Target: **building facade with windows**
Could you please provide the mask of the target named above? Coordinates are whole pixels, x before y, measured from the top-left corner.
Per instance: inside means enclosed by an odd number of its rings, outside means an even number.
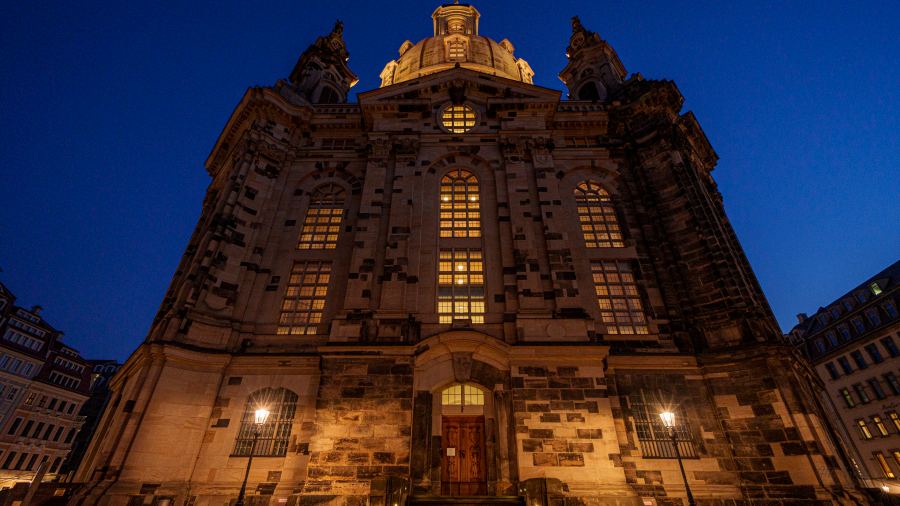
[[[78,410],[87,398],[88,379],[87,364],[75,350],[61,343],[62,334],[43,319],[40,306],[27,309],[15,305],[15,296],[0,283],[0,487],[9,487],[18,482],[31,480],[42,463],[46,462],[46,480],[57,476],[83,421]]]
[[[110,383],[112,398],[77,475],[84,504],[223,504],[237,497],[252,452],[247,491],[253,504],[393,504],[438,501],[449,495],[509,503],[678,504],[687,496],[674,452],[677,444],[695,498],[827,504],[852,497],[855,486],[824,426],[814,392],[802,380],[805,370],[783,338],[731,227],[711,173],[717,158],[673,82],[628,77],[612,46],[574,19],[562,77],[569,94],[532,85],[533,72],[507,39],[498,42],[480,35],[478,10],[467,4],[448,4],[433,11],[434,35],[415,44],[406,40],[381,74],[382,86],[348,99],[354,76],[339,23],[304,52],[287,80],[247,90],[205,164],[212,179],[197,226],[148,336]],[[675,443],[659,419],[664,409],[676,413]],[[258,407],[272,413],[261,427],[254,422]]]
[[[900,494],[900,316],[898,312],[900,297],[900,260],[809,316],[802,314],[798,316],[799,322],[789,335],[810,362],[824,387],[823,404],[831,414],[836,429],[853,460],[853,469],[869,488],[887,487],[891,493]]]

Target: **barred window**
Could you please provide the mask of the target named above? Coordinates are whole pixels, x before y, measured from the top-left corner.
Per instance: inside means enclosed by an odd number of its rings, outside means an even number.
[[[301,230],[297,248],[305,250],[310,249],[335,249],[337,243],[344,211],[345,190],[336,184],[328,184],[319,187],[312,193],[308,209]]]
[[[471,107],[464,105],[453,105],[446,108],[441,115],[441,122],[443,127],[451,133],[464,133],[472,129],[475,125],[475,112]]]
[[[643,458],[676,458],[675,448],[668,430],[663,424],[659,414],[664,411],[673,411],[676,415],[675,435],[679,453],[684,458],[696,458],[697,456],[687,418],[683,409],[666,407],[659,401],[660,395],[653,396],[650,392],[642,390],[629,396],[629,402],[634,425],[634,429],[640,442]]]
[[[292,426],[294,420],[298,396],[292,391],[282,388],[275,389],[267,388],[255,392],[249,397],[242,415],[240,428],[237,435],[232,456],[249,456],[252,448],[253,456],[284,456],[287,452]],[[256,409],[268,409],[270,413],[266,423],[259,427],[255,422],[255,413]],[[257,430],[259,434],[254,448],[253,443]]]
[[[482,251],[478,249],[454,248],[441,250],[438,269],[438,303],[439,323],[444,324],[451,324],[455,320],[469,320],[474,324],[483,324],[485,307]]]
[[[583,181],[576,186],[574,192],[581,230],[587,247],[592,248],[624,247],[624,243],[616,215],[608,192],[599,184],[592,181]]]
[[[480,208],[478,182],[476,177],[468,171],[458,169],[450,172],[441,178],[440,189],[440,237],[481,237],[480,222]]]
[[[277,333],[283,335],[288,334],[301,335],[308,334],[312,335],[318,333],[318,326],[321,322],[331,273],[331,262],[313,261],[307,262],[295,262],[289,279],[281,309],[281,314]]]
[[[592,274],[601,315],[607,334],[648,334],[648,328],[632,270],[627,262],[591,262]]]

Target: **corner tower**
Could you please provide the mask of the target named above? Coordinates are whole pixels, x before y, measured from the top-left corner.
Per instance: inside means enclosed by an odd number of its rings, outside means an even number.
[[[162,504],[221,505],[236,500],[245,477],[253,504],[410,506],[465,501],[485,505],[600,505],[681,504],[687,496],[674,453],[678,447],[693,494],[704,503],[822,504],[853,500],[853,484],[830,437],[802,365],[786,346],[730,224],[712,174],[717,157],[673,82],[628,78],[610,46],[575,22],[564,80],[572,89],[571,97],[531,84],[531,70],[507,42],[482,37],[478,11],[468,4],[446,4],[433,11],[433,37],[401,45],[401,56],[384,68],[381,87],[360,93],[358,103],[343,102],[355,77],[348,69],[341,25],[312,44],[288,79],[246,91],[205,164],[211,179],[199,221],[147,338],[110,383],[112,399],[78,473],[83,504]],[[659,421],[662,410],[676,414],[675,441]],[[272,413],[264,424],[254,422],[258,407]]]

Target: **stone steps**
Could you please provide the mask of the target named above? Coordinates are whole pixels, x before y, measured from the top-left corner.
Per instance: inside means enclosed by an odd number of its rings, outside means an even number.
[[[408,506],[440,506],[444,505],[451,506],[525,506],[524,497],[518,496],[414,496],[409,498],[407,502]]]

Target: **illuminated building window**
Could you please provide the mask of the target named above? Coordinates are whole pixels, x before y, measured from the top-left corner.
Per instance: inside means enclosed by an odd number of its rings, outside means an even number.
[[[873,435],[868,426],[866,421],[863,419],[857,419],[856,422],[859,431],[862,438],[866,440],[873,439]]]
[[[900,434],[900,415],[898,415],[898,413],[894,411],[891,411],[887,413],[889,417],[895,428]]]
[[[277,334],[290,335],[317,334],[319,325],[322,319],[331,271],[331,262],[310,261],[308,262],[296,262],[293,266],[282,304],[280,319]]]
[[[591,266],[594,285],[602,318],[607,334],[648,334],[648,329],[634,277],[629,265],[624,262],[593,262]]]
[[[471,385],[465,385],[457,384],[450,386],[443,390],[441,395],[442,401],[442,405],[447,406],[480,406],[484,405],[484,395],[482,391],[476,387]]]
[[[872,294],[876,296],[881,294],[882,293],[882,289],[877,282],[872,282],[869,287],[872,293]]]
[[[842,397],[847,407],[850,408],[854,407],[856,404],[851,393],[848,388],[844,388],[840,390],[840,392]]]
[[[455,249],[441,249],[438,268],[438,305],[439,323],[444,324],[450,324],[457,320],[468,320],[473,324],[483,324],[485,308],[483,266],[482,252],[478,249],[455,248]]]
[[[237,435],[232,456],[250,456],[252,447],[253,456],[285,456],[287,452],[291,431],[294,420],[298,396],[292,391],[282,388],[275,389],[265,388],[255,392],[249,397],[242,415],[240,428]],[[263,408],[270,412],[265,424],[260,427],[255,423],[255,410]],[[255,432],[260,431],[254,447]]]
[[[885,457],[882,452],[872,452],[875,458],[882,470],[883,474],[885,478],[894,478],[895,475]]]
[[[889,435],[888,429],[886,427],[881,417],[876,415],[872,417],[872,421],[878,431],[879,435],[883,437]]]
[[[339,186],[334,184],[329,184],[317,188],[311,196],[309,206],[301,230],[297,248],[305,250],[310,249],[335,249],[336,247],[344,213],[344,206],[345,190]]]
[[[592,248],[625,247],[621,232],[610,197],[607,191],[598,184],[591,181],[584,181],[577,185],[574,192],[581,230],[587,247]]]
[[[449,59],[453,61],[464,61],[466,58],[466,46],[464,42],[460,41],[455,41],[448,44]]]
[[[446,130],[452,133],[465,133],[472,129],[475,125],[475,112],[471,107],[464,105],[453,105],[445,108],[441,116],[441,123]]]
[[[440,185],[440,237],[480,237],[480,208],[478,182],[475,176],[466,170],[455,170],[442,177]]]

